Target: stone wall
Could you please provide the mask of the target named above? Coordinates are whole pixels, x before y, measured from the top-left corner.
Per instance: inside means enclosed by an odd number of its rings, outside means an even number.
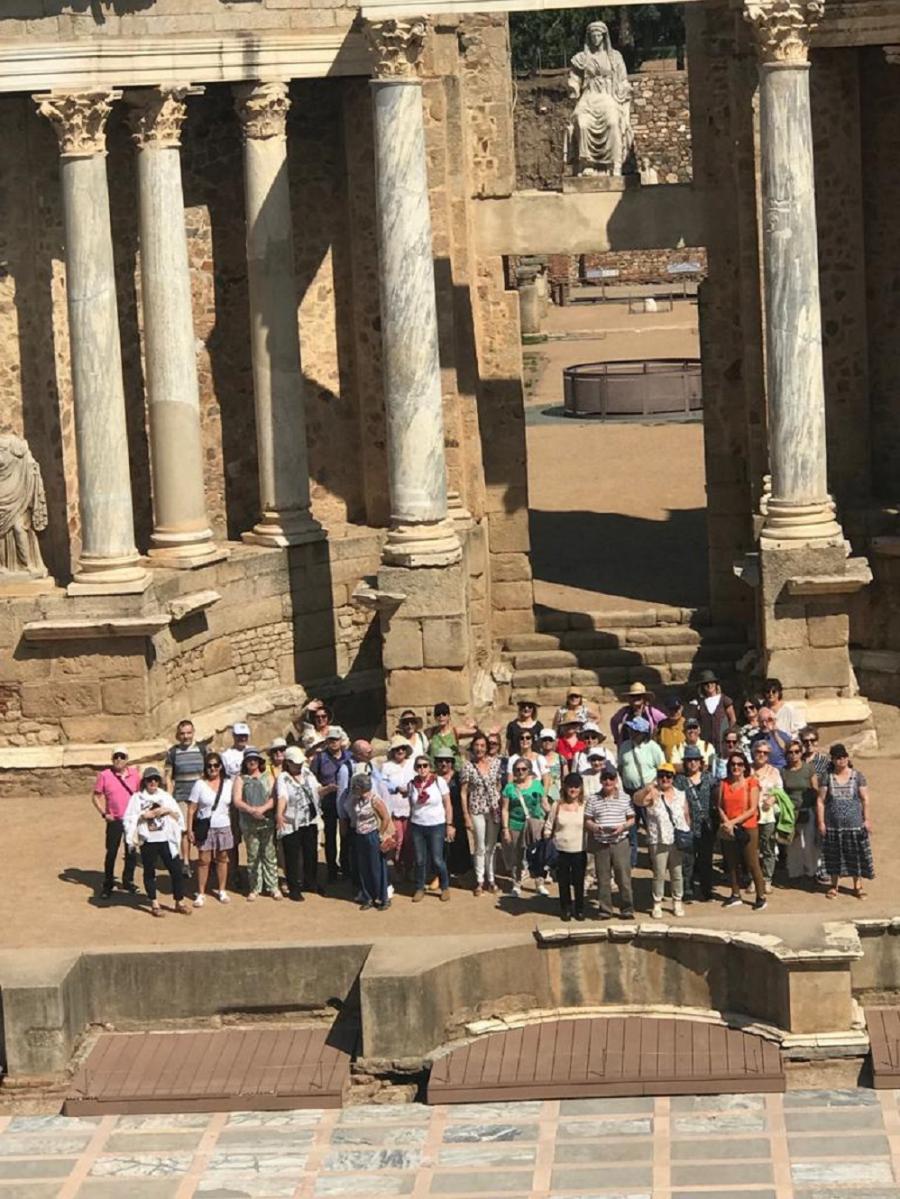
[[[692,175],[692,158],[688,78],[687,70],[667,69],[668,59],[647,65],[648,69],[629,76],[633,87],[632,114],[637,159],[656,169],[660,183],[690,182]],[[567,70],[554,70],[514,80],[516,183],[518,189],[559,190],[562,182],[565,129],[570,119],[573,103],[567,91]]]

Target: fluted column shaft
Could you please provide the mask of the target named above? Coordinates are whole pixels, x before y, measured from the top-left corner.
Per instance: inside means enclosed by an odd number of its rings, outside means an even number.
[[[825,542],[842,539],[828,491],[826,456],[826,426],[813,151],[810,104],[808,49],[810,29],[822,12],[822,0],[749,0],[745,11],[757,34],[760,56],[760,132],[763,258],[765,294],[765,331],[772,491],[761,536],[768,543]]]
[[[248,280],[260,491],[260,520],[244,540],[269,545],[297,544],[323,536],[320,526],[311,518],[308,457],[297,311],[298,301],[294,269],[292,219],[287,160],[286,117],[290,102],[286,83],[276,82],[242,86],[236,91],[237,108],[243,127]]]
[[[448,515],[443,416],[436,301],[421,84],[417,70],[426,31],[425,19],[368,21],[366,31],[375,61],[375,76],[371,82],[374,112],[377,229],[379,256],[384,381],[387,425],[391,527],[384,549],[385,560],[402,565],[435,565],[457,559],[461,554],[458,537]]]
[[[145,361],[151,453],[154,523],[149,556],[162,565],[185,568],[203,565],[224,555],[214,541],[207,514],[197,371],[180,156],[180,134],[186,111],[185,96],[202,91],[184,86],[142,89],[129,94],[131,127],[138,152],[139,215],[141,260],[141,291],[144,319]]]
[[[131,483],[106,165],[105,127],[112,103],[121,93],[100,90],[77,93],[58,92],[35,96],[40,113],[50,120],[59,139],[65,240],[66,281],[81,525],[81,554],[73,569],[72,592],[141,591],[150,583],[135,546]]]

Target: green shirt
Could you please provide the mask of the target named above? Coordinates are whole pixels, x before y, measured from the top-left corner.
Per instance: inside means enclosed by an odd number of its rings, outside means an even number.
[[[428,747],[428,754],[434,764],[435,751],[449,749],[454,752],[454,763],[457,770],[461,765],[461,753],[454,729],[449,729],[445,732],[436,732],[431,736]]]
[[[527,817],[543,819],[545,815],[543,806],[544,792],[541,782],[533,779],[524,790],[520,791],[514,783],[508,783],[504,789],[503,794],[509,802],[509,827],[511,831],[520,832],[525,826]]]

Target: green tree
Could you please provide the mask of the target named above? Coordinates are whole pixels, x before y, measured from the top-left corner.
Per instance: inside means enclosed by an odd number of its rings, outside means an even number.
[[[572,56],[583,46],[585,28],[591,20],[604,20],[609,27],[614,45],[622,52],[628,71],[635,71],[644,60],[667,57],[681,57],[685,38],[683,9],[681,5],[665,4],[641,4],[531,12],[511,13],[510,18],[512,64],[515,74],[527,74],[538,70],[564,67]]]

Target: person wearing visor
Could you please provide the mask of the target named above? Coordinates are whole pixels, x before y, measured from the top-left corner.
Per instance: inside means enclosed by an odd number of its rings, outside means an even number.
[[[684,916],[683,897],[683,852],[692,842],[689,805],[684,794],[674,788],[675,770],[673,763],[663,762],[658,767],[655,781],[635,794],[633,801],[635,806],[644,810],[653,869],[651,918],[661,920],[666,874],[670,877],[674,917]]]

